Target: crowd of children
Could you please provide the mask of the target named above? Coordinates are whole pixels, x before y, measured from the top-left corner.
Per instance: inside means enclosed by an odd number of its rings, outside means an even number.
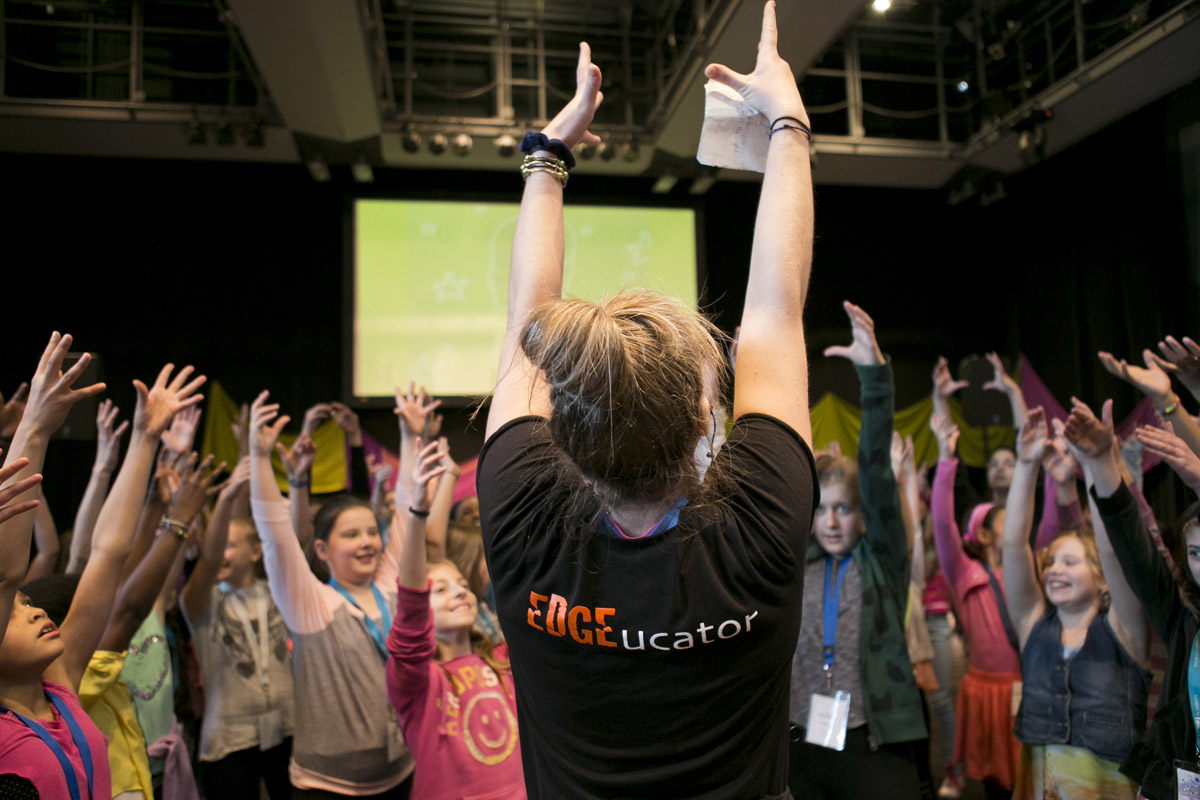
[[[89,356],[63,368],[73,337],[53,333],[28,384],[0,409],[0,606],[11,610],[0,640],[0,800],[421,798],[955,798],[971,778],[992,798],[1200,798],[1200,503],[1193,502],[1173,526],[1159,525],[1122,457],[1108,401],[1098,415],[1078,399],[1064,420],[1024,406],[1020,388],[993,353],[993,388],[1010,400],[1016,445],[989,453],[987,501],[967,492],[948,400],[961,387],[942,358],[932,373],[937,465],[925,471],[895,431],[893,374],[867,311],[845,302],[852,342],[824,352],[851,361],[860,382],[862,417],[855,458],[812,440],[803,318],[813,236],[807,117],[790,69],[777,53],[773,2],[766,2],[756,69],[747,76],[710,64],[706,76],[734,89],[773,122],[735,365],[709,322],[674,300],[635,290],[596,303],[562,300],[562,203],[571,148],[598,141],[588,128],[601,97],[599,70],[581,45],[575,97],[524,145],[526,187],[514,235],[507,331],[473,498],[451,507],[458,468],[434,430],[437,404],[414,386],[395,394],[400,456],[390,497],[387,468],[366,464],[356,415],[340,402],[311,407],[292,446],[278,442],[290,420],[263,390],[240,425],[238,461],[220,465],[194,451],[205,377],[167,363],[150,385],[134,380],[138,402],[128,423],[107,400],[98,407],[96,457],[61,571],[40,483],[50,439],[76,403],[105,392],[104,384],[81,385]],[[1200,402],[1200,345],[1167,336],[1139,367],[1102,352],[1103,367],[1147,395],[1160,419],[1131,436],[1200,494],[1200,427],[1173,389],[1172,376]],[[327,419],[344,431],[359,492],[374,471],[371,496],[309,494],[314,432]],[[1167,652],[1160,696],[1150,715],[1150,653],[1155,634]],[[949,666],[953,630],[961,637],[969,665],[955,693]],[[947,763],[930,765],[931,716],[946,736]],[[1040,471],[1045,470],[1041,523],[1034,532]],[[271,461],[284,465],[286,497]]]

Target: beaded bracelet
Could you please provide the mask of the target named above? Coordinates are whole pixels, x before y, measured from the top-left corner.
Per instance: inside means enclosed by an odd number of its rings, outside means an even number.
[[[1180,399],[1178,395],[1175,395],[1172,401],[1167,404],[1163,409],[1157,412],[1162,416],[1169,416],[1178,410],[1180,403]]]
[[[782,116],[771,122],[769,133],[769,140],[773,137],[774,133],[783,130],[793,130],[803,134],[811,143],[812,139],[812,131],[808,124],[794,117],[788,116]],[[780,125],[779,123],[786,120],[796,123],[793,125],[786,124]]]
[[[527,155],[523,160],[520,170],[522,178],[527,181],[529,175],[535,172],[544,172],[552,175],[565,187],[568,181],[568,174],[561,160],[551,157]]]

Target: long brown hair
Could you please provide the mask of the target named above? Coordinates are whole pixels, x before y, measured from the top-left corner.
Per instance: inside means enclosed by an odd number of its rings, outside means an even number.
[[[718,330],[707,319],[673,299],[644,290],[620,293],[596,303],[574,300],[556,300],[533,309],[521,332],[520,346],[527,359],[546,376],[552,408],[547,422],[550,436],[582,478],[574,494],[598,497],[602,506],[610,509],[625,502],[697,493],[700,479],[694,458],[704,404],[715,405],[727,370]]]
[[[497,673],[497,678],[501,677],[502,672],[512,669],[510,663],[507,659],[500,659],[495,655],[493,641],[473,626],[469,633],[469,637],[472,653],[478,656]],[[435,638],[435,659],[439,666],[450,660],[451,656],[447,646],[440,640]],[[438,566],[449,566],[459,568],[452,560],[442,559],[427,562],[426,568],[427,572]],[[462,694],[462,688],[451,673],[443,668],[456,694]],[[480,597],[476,595],[477,602]]]

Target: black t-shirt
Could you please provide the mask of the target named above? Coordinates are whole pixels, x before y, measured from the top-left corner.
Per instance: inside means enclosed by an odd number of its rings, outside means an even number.
[[[508,422],[487,441],[479,458],[477,484],[486,553],[513,670],[525,776],[529,798],[758,798],[786,791],[788,714],[791,660],[799,632],[805,555],[815,500],[813,455],[792,428],[765,415],[745,415],[737,421],[716,459],[728,461],[736,477],[723,504],[701,508],[685,505],[677,527],[640,540],[624,540],[603,529],[576,533],[555,528],[565,491],[543,418],[525,417]]]

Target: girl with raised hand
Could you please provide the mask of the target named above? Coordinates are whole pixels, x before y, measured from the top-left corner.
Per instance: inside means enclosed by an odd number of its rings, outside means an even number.
[[[1167,645],[1168,655],[1156,710],[1146,735],[1133,745],[1121,764],[1121,772],[1139,785],[1139,794],[1149,800],[1172,800],[1189,797],[1185,785],[1196,786],[1200,771],[1194,710],[1200,702],[1200,694],[1190,690],[1189,685],[1200,685],[1200,553],[1200,502],[1193,502],[1179,518],[1176,525],[1175,564],[1183,568],[1176,571],[1155,545],[1130,486],[1109,479],[1104,485],[1097,479],[1092,495],[1094,515],[1103,522],[1124,575],[1143,606],[1152,626]],[[1170,430],[1142,427],[1135,434],[1148,450],[1162,457],[1193,492],[1200,493],[1200,459]],[[1109,429],[1082,406],[1075,408],[1069,420],[1078,438],[1091,443],[1088,449],[1102,447]]]
[[[787,710],[790,661],[799,625],[803,556],[811,523],[813,492],[803,307],[811,262],[812,202],[806,114],[790,67],[778,55],[774,3],[767,2],[754,74],[740,75],[718,64],[707,67],[706,76],[732,87],[773,123],[755,233],[734,387],[733,430],[700,484],[694,453],[697,440],[709,434],[725,361],[711,324],[682,303],[643,291],[623,293],[597,303],[562,300],[564,184],[572,146],[600,141],[587,130],[599,101],[601,76],[586,44],[580,46],[576,95],[542,132],[526,138],[525,191],[515,229],[509,282],[508,323],[478,471],[479,504],[487,556],[513,669],[527,791],[531,797],[783,797],[787,791]]]
[[[150,388],[135,380],[138,397],[130,446],[110,494],[99,513],[90,557],[78,581],[78,589],[59,626],[16,587],[24,575],[32,526],[27,514],[1,519],[0,528],[0,601],[10,610],[0,652],[0,756],[0,785],[9,790],[32,789],[42,798],[112,797],[115,783],[109,769],[107,742],[76,699],[81,681],[108,621],[159,439],[177,409],[200,401],[194,393],[204,378],[187,381],[191,368],[184,368],[168,386],[172,366],[167,365]],[[3,497],[9,508],[24,510],[38,480],[29,480],[41,467],[50,435],[61,425],[73,403],[104,390],[103,383],[77,390],[71,388],[90,362],[86,353],[64,374],[60,368],[73,339],[56,333],[46,348],[30,386],[28,406],[16,432],[3,478],[8,489],[22,488],[18,497]]]
[[[919,696],[906,648],[904,618],[909,586],[909,548],[889,453],[894,403],[891,368],[875,340],[873,320],[860,308],[846,301],[853,339],[851,345],[826,348],[825,355],[850,359],[861,382],[862,417],[856,461],[847,457],[823,458],[816,465],[820,493],[804,575],[803,617],[792,669],[791,718],[793,722],[790,786],[796,796],[819,798],[861,797],[916,798],[920,791],[913,743],[928,737]],[[824,721],[832,710],[833,723]]]
[[[1015,784],[1020,746],[1011,733],[1013,724],[1012,699],[1014,683],[1020,679],[1015,630],[1008,616],[1003,587],[1002,562],[1004,509],[985,502],[972,509],[967,536],[960,536],[954,510],[954,484],[957,468],[955,449],[960,432],[950,417],[934,412],[930,425],[938,441],[939,459],[932,492],[931,506],[936,550],[941,570],[952,592],[959,621],[966,639],[969,665],[957,692],[953,765],[971,780],[983,781],[988,798],[1009,797]],[[950,784],[961,786],[961,779]]]
[[[324,584],[312,574],[292,526],[288,505],[280,493],[270,462],[274,444],[290,417],[278,415],[278,405],[269,403],[265,390],[251,405],[250,468],[251,504],[255,525],[261,539],[270,592],[293,638],[292,665],[294,678],[295,728],[289,774],[296,800],[345,796],[388,798],[407,798],[414,763],[402,740],[385,687],[386,637],[395,607],[396,552],[403,537],[395,535],[385,551],[368,502],[347,495],[324,503],[314,522],[314,552],[329,567],[330,581]]]
[[[463,797],[486,797],[490,800],[522,800],[526,797],[518,736],[512,676],[504,644],[494,650],[489,639],[474,629],[478,600],[454,562],[443,560],[426,562],[425,529],[432,509],[425,488],[447,470],[437,441],[420,449],[413,477],[414,491],[400,556],[396,619],[388,638],[387,690],[416,763],[412,794],[413,800],[456,800]],[[448,516],[448,505],[441,513]]]
[[[1119,765],[1144,731],[1150,675],[1145,666],[1148,660],[1148,626],[1140,604],[1122,572],[1099,513],[1093,512],[1094,537],[1084,530],[1062,533],[1035,558],[1028,545],[1032,523],[1035,485],[1048,438],[1043,409],[1035,408],[1028,414],[1017,439],[1018,464],[1010,491],[1004,530],[1003,564],[1007,605],[1020,645],[1023,691],[1014,733],[1024,746],[1015,797],[1073,797],[1136,798],[1138,786],[1118,772]],[[1097,496],[1109,497],[1122,485],[1111,427],[1083,425],[1083,415],[1095,419],[1078,400],[1064,432]],[[1111,419],[1111,404],[1106,404],[1106,419]]]
[[[181,603],[204,678],[205,707],[198,751],[201,781],[209,797],[258,800],[260,778],[272,800],[286,800],[290,795],[288,772],[293,726],[293,682],[287,632],[280,612],[271,599],[267,582],[256,573],[262,561],[262,546],[252,520],[232,516],[240,495],[249,490],[250,460],[243,457],[221,490],[204,536],[199,558],[181,594]]]

